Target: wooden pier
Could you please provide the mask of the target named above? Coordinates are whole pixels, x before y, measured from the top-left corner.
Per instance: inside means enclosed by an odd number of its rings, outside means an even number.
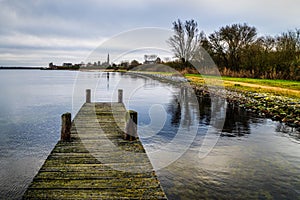
[[[136,134],[136,123],[137,117],[135,111],[127,112],[122,101],[122,91],[119,91],[119,97],[118,102],[112,103],[91,103],[90,91],[87,90],[86,102],[82,107],[72,122],[70,122],[70,114],[64,114],[62,117],[62,130],[61,139],[54,148],[35,177],[25,193],[22,199],[167,199],[148,157],[143,147]]]

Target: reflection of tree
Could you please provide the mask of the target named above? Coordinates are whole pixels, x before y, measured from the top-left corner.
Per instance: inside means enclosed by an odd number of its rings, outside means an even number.
[[[199,106],[200,116],[200,123],[202,123],[208,125],[209,125],[211,116],[211,98],[205,97],[198,97]]]
[[[240,107],[233,104],[228,104],[228,106],[226,112],[226,117],[223,129],[222,131],[226,133],[225,134],[222,135],[226,135],[227,132],[233,134],[228,136],[242,136],[246,134],[250,134],[250,127],[249,125],[251,117],[249,115],[245,109],[240,108]]]
[[[168,112],[171,113],[171,124],[175,125],[179,125],[181,118],[181,108],[180,104],[176,95],[174,95],[172,101],[170,105],[169,103]]]
[[[219,97],[199,96],[197,97],[198,103],[192,102],[194,103],[190,103],[192,92],[187,88],[182,87],[178,95],[174,95],[174,96],[168,110],[171,115],[171,120],[172,124],[177,125],[180,123],[185,127],[191,126],[193,122],[193,118],[195,115],[195,109],[198,109],[199,116],[199,120],[200,124],[205,125],[210,125],[218,129],[222,130],[222,136],[242,136],[246,134],[250,134],[250,123],[255,123],[258,121],[253,118],[243,109],[238,106],[231,104],[227,104],[225,100]],[[225,113],[227,115],[224,122]]]
[[[198,105],[196,97],[192,89],[188,87],[181,87],[179,92],[178,95],[174,95],[171,103],[168,109],[168,111],[171,115],[171,123],[175,125],[179,125],[179,123],[182,127],[189,128],[193,123],[193,118],[195,118],[195,115],[198,115]]]
[[[190,126],[192,122],[191,121],[191,112],[190,114],[191,109],[189,107],[189,100],[191,99],[190,95],[191,95],[187,87],[182,87],[180,93],[180,102],[182,106],[183,120],[182,124],[183,122],[184,127],[188,127]]]
[[[186,87],[181,87],[179,92],[173,96],[168,108],[168,112],[171,116],[171,124],[175,126],[181,126],[188,129],[189,127],[194,125],[195,117],[199,117],[199,122],[201,126],[211,126],[222,132],[221,135],[231,137],[239,136],[243,136],[251,133],[250,128],[250,124],[262,123],[264,119],[257,116],[234,104],[228,103],[220,97],[212,96],[214,97],[206,96],[197,96],[198,102],[193,102],[193,98],[194,92],[190,88]],[[288,126],[282,123],[278,123],[275,131],[288,134],[299,141],[300,138],[300,129],[296,129]]]
[[[215,97],[212,98],[208,96],[198,96],[199,107],[200,111],[200,123],[207,125],[211,123],[212,119],[214,121],[213,126],[217,128],[221,128],[223,133],[221,134],[224,136],[241,136],[246,134],[250,134],[250,130],[249,125],[251,119],[245,110],[240,108],[239,106],[235,106],[231,104],[226,104],[223,98]],[[222,113],[226,111],[226,118],[225,113]],[[224,116],[225,120],[223,124]],[[222,123],[224,127],[221,127]]]

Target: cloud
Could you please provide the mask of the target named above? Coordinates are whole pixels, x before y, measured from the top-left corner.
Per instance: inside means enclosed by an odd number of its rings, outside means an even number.
[[[13,33],[15,34],[7,35],[3,35],[0,39],[1,47],[11,48],[20,47],[18,48],[39,49],[49,49],[53,48],[62,49],[68,50],[66,49],[83,49],[90,50],[96,47],[97,45],[105,40],[105,38],[85,39],[80,38],[62,37],[41,36],[18,33]]]
[[[15,33],[17,34],[8,35],[0,37],[0,45],[1,43],[0,52],[0,65],[9,66],[18,66],[23,65],[28,66],[46,66],[50,62],[54,62],[58,64],[65,62],[70,62],[77,63],[85,60],[85,57],[89,55],[89,53],[105,40],[105,38],[85,39],[79,38],[57,37],[43,36],[38,36],[25,34]]]
[[[215,30],[222,26],[229,24],[236,23],[243,23],[245,22],[257,27],[262,34],[268,34],[275,35],[290,29],[293,29],[299,27],[299,24],[298,20],[300,16],[299,9],[300,5],[300,1],[296,0],[251,0],[253,1],[245,0],[241,0],[237,1],[235,0],[203,0],[199,1],[195,0],[186,0],[187,4],[194,5],[193,10],[201,9],[201,11],[205,13],[204,18],[199,20],[206,26],[210,23],[209,27],[214,27]]]
[[[68,53],[80,58],[85,55],[78,56],[78,52],[86,53],[93,48],[99,45],[103,40],[121,32],[132,29],[142,27],[161,27],[170,29],[172,26],[172,22],[179,18],[183,20],[188,19],[194,19],[199,23],[199,28],[208,34],[222,26],[233,23],[243,23],[245,22],[257,27],[259,32],[266,34],[276,35],[287,30],[297,28],[300,16],[298,9],[300,6],[300,1],[296,0],[242,0],[238,1],[232,0],[186,0],[182,1],[164,0],[109,0],[28,0],[24,1],[16,0],[2,0],[0,3],[1,10],[0,15],[0,65],[5,65],[5,57],[6,53],[15,54],[8,57],[19,59],[16,63],[22,65],[22,58],[24,61],[24,66],[28,64],[27,60],[23,57],[24,51],[35,52],[29,56],[31,60],[36,56],[34,63],[38,63],[42,64],[52,60],[52,56],[59,56],[60,53]],[[47,51],[49,56],[42,54]]]

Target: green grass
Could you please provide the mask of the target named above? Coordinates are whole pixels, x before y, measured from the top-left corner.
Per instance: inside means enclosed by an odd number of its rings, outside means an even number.
[[[221,85],[228,89],[243,91],[263,93],[267,93],[276,95],[283,96],[300,99],[300,81],[280,80],[261,79],[245,78],[224,77],[210,76],[202,76],[198,74],[187,74],[185,75],[192,83],[202,85],[204,84]],[[222,78],[223,82],[219,82],[220,78]]]
[[[281,80],[260,79],[242,78],[223,77],[222,77],[223,80],[233,81],[242,82],[257,84],[269,86],[276,87],[286,88],[295,90],[299,90],[300,92],[300,83],[299,81]]]
[[[226,81],[230,81],[248,83],[262,85],[264,86],[277,87],[295,90],[299,90],[300,93],[300,81],[281,80],[262,79],[246,78],[238,78],[222,76],[222,80]],[[184,75],[188,78],[189,77],[202,77],[201,75],[197,74],[188,74]],[[205,76],[205,78],[216,78],[218,77],[212,76]]]

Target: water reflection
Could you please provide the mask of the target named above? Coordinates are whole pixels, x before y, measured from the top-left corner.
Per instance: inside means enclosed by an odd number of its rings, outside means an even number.
[[[177,97],[174,95],[171,101],[171,102],[168,107],[168,111],[171,115],[171,124],[175,126],[178,125],[181,119],[181,107],[180,102],[179,102]]]
[[[74,116],[85,100],[84,95],[85,89],[91,88],[93,93],[92,101],[115,101],[117,97],[117,89],[122,88],[124,92],[124,101],[127,108],[139,111],[139,133],[152,162],[159,161],[168,161],[169,165],[158,171],[160,180],[163,187],[170,199],[299,199],[300,193],[300,162],[299,131],[288,127],[283,124],[256,117],[233,105],[228,104],[221,99],[205,97],[199,98],[194,101],[189,100],[193,95],[190,89],[159,82],[146,77],[110,72],[108,78],[107,73],[91,72],[78,72],[76,89],[72,90],[75,77],[77,73],[64,71],[7,71],[1,73],[0,85],[4,94],[1,103],[0,124],[1,128],[0,133],[0,167],[1,182],[0,196],[5,199],[20,197],[59,138],[60,116],[63,112],[72,110]],[[218,141],[206,157],[199,157],[199,152],[205,141]],[[218,137],[221,135],[230,134],[239,137]],[[219,128],[225,116],[224,127]],[[164,158],[176,158],[172,162]],[[73,99],[73,109],[70,104]]]
[[[107,79],[107,90],[109,90],[109,83],[110,73],[108,71],[106,75]]]
[[[192,113],[189,111],[194,110],[198,112],[198,106],[195,102],[191,104],[190,103],[192,102],[188,101],[193,98],[191,96],[193,92],[189,91],[187,91],[191,89],[187,87],[181,87],[179,93],[176,95],[174,95],[168,108],[168,112],[171,114],[171,124],[176,126],[180,124],[182,118],[182,125],[186,127],[190,127],[192,123],[191,120],[192,116],[191,118]]]
[[[168,166],[158,171],[159,177],[169,199],[299,199],[300,193],[300,158],[299,143],[291,143],[287,137],[283,137],[282,134],[286,133],[293,136],[295,135],[300,136],[298,131],[283,124],[257,117],[248,112],[236,105],[224,103],[221,99],[216,98],[212,101],[211,97],[198,97],[199,106],[197,114],[199,121],[198,131],[193,143],[180,158]],[[194,112],[185,112],[193,109],[193,104],[189,104],[184,101],[188,94],[183,87],[177,94],[173,96],[168,107],[168,112],[171,116],[171,121],[170,126],[178,126],[182,121],[184,125],[189,126],[194,116]],[[218,138],[218,142],[205,157],[199,158],[199,152],[204,140],[207,136],[212,137],[216,137],[219,135],[224,136]],[[218,124],[215,116],[225,116],[226,112],[226,116],[223,128],[219,130],[215,128],[213,132],[207,131],[212,126]],[[280,135],[274,134],[277,132],[281,133]],[[298,139],[299,142],[299,137],[292,137]]]
[[[148,98],[159,91],[163,91],[162,87],[167,88],[166,85],[158,84],[158,81],[153,81],[145,80],[145,85],[143,85],[143,95],[145,95],[145,91],[149,91],[149,96],[145,97],[148,99],[143,104],[143,111],[142,112],[136,104],[135,108],[139,110],[139,115],[142,121],[140,121],[138,129],[140,138],[144,144],[151,161],[155,169],[160,169],[172,163],[182,156],[192,143],[197,133],[199,121],[199,111],[197,99],[192,90],[187,87],[173,88],[167,92],[161,93],[161,97],[166,101],[159,101],[159,98]],[[131,99],[138,99],[139,92],[137,89]],[[142,119],[147,118],[147,115],[150,115],[150,121],[146,122]],[[164,98],[169,95],[172,98]]]
[[[223,126],[221,136],[233,137],[237,137],[244,136],[250,134],[251,134],[251,130],[250,125],[253,124],[262,123],[263,119],[257,118],[259,117],[254,116],[254,114],[243,109],[237,105],[230,103],[228,103],[226,107],[226,115]],[[210,97],[206,97],[198,96],[199,105],[200,113],[200,120],[202,124],[206,124],[207,126],[210,122],[212,109],[211,108],[212,102]],[[286,129],[293,132],[294,129],[288,128],[288,126],[281,124],[280,125],[279,131],[281,132],[280,128],[281,129]],[[217,106],[219,107],[221,106],[223,102],[222,102]],[[285,128],[281,127],[284,126]]]
[[[226,111],[226,118],[222,132],[222,136],[229,136],[233,137],[238,136],[243,136],[246,134],[250,134],[250,127],[249,125],[251,117],[250,118],[250,113],[246,113],[248,112],[243,109],[242,110],[239,106],[235,106],[234,104],[228,104],[228,107]]]
[[[60,114],[71,110],[72,94],[73,83],[77,73],[72,71],[22,70],[1,70],[0,77],[0,89],[1,93],[0,104],[0,190],[0,199],[21,199],[22,195],[45,160],[53,148],[59,138],[60,130]]]
[[[300,128],[291,127],[287,125],[282,123],[278,123],[276,127],[275,131],[279,133],[282,133],[289,136],[294,139],[295,139],[296,142],[300,143]]]

